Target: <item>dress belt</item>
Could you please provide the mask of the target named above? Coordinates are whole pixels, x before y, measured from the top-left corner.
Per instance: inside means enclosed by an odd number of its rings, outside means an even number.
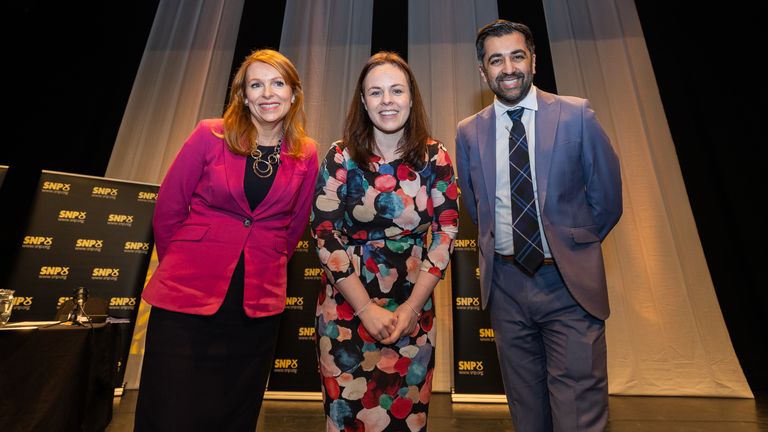
[[[503,260],[512,262],[516,261],[514,255],[504,255],[494,252],[495,255]],[[544,258],[542,265],[551,265],[555,263],[554,259],[550,258]]]

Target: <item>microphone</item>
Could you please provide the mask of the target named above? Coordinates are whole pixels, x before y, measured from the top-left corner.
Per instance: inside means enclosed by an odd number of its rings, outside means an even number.
[[[83,287],[76,287],[73,292],[73,298],[72,300],[74,304],[73,308],[67,320],[73,323],[81,324],[84,316],[86,320],[90,321],[90,320],[84,310],[84,306],[88,299],[89,294],[87,289]]]
[[[89,294],[87,289],[83,287],[77,287],[74,291],[74,296],[75,302],[82,312],[85,303],[88,299]]]

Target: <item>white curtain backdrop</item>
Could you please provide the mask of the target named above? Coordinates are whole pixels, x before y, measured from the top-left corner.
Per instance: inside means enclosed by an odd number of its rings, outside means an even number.
[[[201,118],[221,117],[224,104],[244,0],[160,0],[155,18],[116,140],[106,173],[107,177],[154,183],[159,183],[188,135]],[[126,388],[138,389],[143,353],[144,340],[150,307],[142,301],[140,305],[125,374]],[[153,254],[147,279],[157,265],[157,257]]]
[[[373,8],[373,0],[340,1],[328,0],[287,0],[280,46],[280,51],[294,63],[299,72],[305,94],[305,107],[307,115],[307,133],[318,142],[318,154],[322,159],[331,143],[341,138],[343,124],[359,72],[370,55]]]
[[[200,119],[208,117],[221,117],[244,0],[161,0],[155,18],[106,173],[108,177],[159,183],[188,135]]]
[[[607,322],[609,389],[612,394],[753,397],[734,352],[719,307],[692,214],[634,2],[629,0],[544,0],[558,91],[565,94],[589,98],[620,158],[624,185],[624,216],[604,244],[612,314]]]
[[[457,122],[493,101],[493,95],[481,81],[477,66],[474,42],[477,29],[486,23],[498,18],[497,0],[423,0],[409,2],[408,19],[408,61],[416,77],[430,121],[432,136],[448,148],[451,158],[455,161],[455,132]],[[449,271],[445,279],[438,284],[434,293],[437,318],[436,365],[433,377],[433,390],[437,392],[450,392],[452,387],[453,367],[453,336],[451,275]]]

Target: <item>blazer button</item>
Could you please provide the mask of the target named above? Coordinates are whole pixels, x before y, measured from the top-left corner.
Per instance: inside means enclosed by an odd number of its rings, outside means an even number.
[[[246,219],[243,221],[243,225],[246,227],[249,227],[251,224],[252,223],[250,219]]]

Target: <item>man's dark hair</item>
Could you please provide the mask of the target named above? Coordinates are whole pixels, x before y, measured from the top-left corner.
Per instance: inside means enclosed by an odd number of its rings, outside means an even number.
[[[526,46],[532,55],[535,53],[535,49],[532,32],[526,24],[512,22],[499,19],[485,26],[478,31],[476,38],[476,49],[478,62],[482,64],[485,53],[485,40],[489,37],[498,37],[517,32],[521,33],[525,37]]]

